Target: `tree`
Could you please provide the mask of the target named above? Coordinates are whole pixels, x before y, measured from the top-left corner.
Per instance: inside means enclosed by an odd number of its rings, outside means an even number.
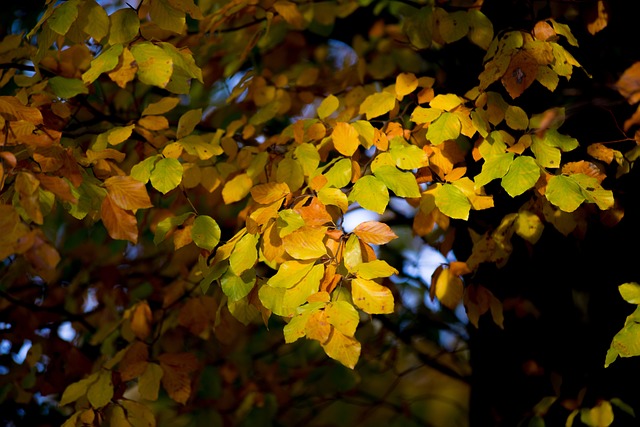
[[[585,2],[443,1],[143,0],[137,3],[88,0],[47,1],[37,7],[15,6],[19,20],[2,19],[0,52],[0,400],[5,425],[371,425],[462,426],[627,425],[640,407],[630,376],[637,372],[639,281],[632,244],[638,241],[637,180],[640,56],[626,32],[635,25],[628,5],[602,0]]]

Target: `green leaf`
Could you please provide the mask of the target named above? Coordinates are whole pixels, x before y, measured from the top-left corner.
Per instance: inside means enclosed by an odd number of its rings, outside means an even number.
[[[86,84],[92,83],[103,73],[111,71],[118,65],[119,57],[123,50],[123,46],[121,44],[117,44],[104,51],[97,57],[91,61],[90,67],[82,76],[82,81]]]
[[[511,197],[515,197],[532,188],[536,183],[540,176],[541,171],[534,159],[529,156],[519,156],[512,162],[508,172],[502,179],[501,184],[503,187]]]
[[[198,215],[194,221],[191,233],[192,238],[194,242],[198,247],[211,251],[218,245],[221,235],[221,230],[216,221],[208,215]]]
[[[48,83],[55,95],[60,98],[67,99],[72,98],[79,94],[88,94],[88,89],[83,82],[79,79],[71,78],[67,78],[59,76],[55,76],[48,81]]]
[[[138,66],[137,76],[142,83],[163,88],[167,86],[173,72],[173,60],[163,49],[149,42],[142,42],[131,46],[131,52]]]
[[[546,189],[545,196],[553,205],[558,206],[563,212],[574,212],[585,200],[585,198],[580,187],[576,181],[569,176],[557,175],[550,178]]]
[[[186,219],[194,214],[190,212],[178,216],[166,218],[158,222],[154,236],[153,242],[157,245],[164,240],[167,234],[172,231],[177,227],[183,224]]]
[[[114,393],[112,378],[112,372],[109,370],[100,370],[97,381],[90,385],[87,392],[87,397],[92,407],[96,409],[101,408],[109,403],[113,397]]]
[[[151,173],[154,168],[157,161],[163,157],[159,155],[154,155],[147,158],[133,166],[130,172],[130,176],[137,180],[146,184],[150,180]]]
[[[254,267],[257,260],[258,255],[256,246],[258,242],[258,236],[253,234],[247,233],[236,244],[234,249],[229,258],[230,267],[230,271],[239,276],[249,269]]]
[[[56,8],[51,16],[47,21],[49,28],[58,34],[62,36],[66,35],[69,30],[78,17],[78,7],[80,3],[80,0],[70,0],[61,4]]]
[[[395,107],[396,103],[395,95],[389,92],[379,92],[371,95],[367,96],[361,105],[359,110],[359,114],[366,114],[367,120],[378,117],[391,111]]]
[[[451,43],[461,39],[467,35],[469,31],[468,15],[466,11],[455,11],[457,12],[447,13],[439,16],[438,27],[440,34],[445,43]]]
[[[104,8],[93,0],[91,0],[84,3],[83,7],[86,9],[86,23],[83,27],[82,30],[95,40],[99,42],[109,33],[109,28],[110,24],[108,15]]]
[[[411,45],[417,49],[426,49],[430,48],[432,44],[433,22],[433,5],[428,5],[417,10],[412,14],[408,14],[404,20],[403,18],[403,31],[409,39]]]
[[[462,191],[452,184],[444,183],[437,191],[435,197],[435,202],[440,211],[451,218],[467,220],[469,215],[471,204],[469,200]]]
[[[363,120],[358,120],[350,124],[355,128],[359,135],[361,144],[364,148],[368,149],[374,144],[375,132],[373,125],[369,121]]]
[[[594,177],[589,176],[585,174],[575,174],[571,176],[578,184],[581,188],[586,201],[590,203],[594,203],[602,210],[610,209],[614,204],[614,199],[613,194],[610,190],[606,190],[602,188],[598,180]]]
[[[150,180],[153,187],[164,194],[176,188],[182,182],[183,169],[182,164],[177,159],[169,158],[163,158],[156,163],[154,168],[151,173]]]
[[[572,150],[578,147],[579,143],[577,139],[561,134],[555,129],[547,129],[544,133],[542,138],[544,142],[551,146],[560,148],[563,152],[567,152]]]
[[[428,156],[421,148],[415,145],[407,143],[401,136],[391,139],[389,152],[394,160],[397,167],[404,170],[408,170],[417,169],[428,165]]]
[[[351,180],[352,174],[352,170],[351,159],[343,158],[335,163],[328,171],[324,173],[324,174],[327,179],[327,185],[334,187],[339,188],[345,187]]]
[[[162,368],[157,363],[148,363],[146,368],[142,375],[138,379],[138,391],[142,399],[153,401],[157,400],[158,398],[160,384],[163,374]]]
[[[229,301],[234,302],[246,297],[252,290],[256,282],[256,273],[254,269],[247,270],[240,276],[234,274],[230,269],[225,272],[220,279],[221,288],[224,293],[229,299]]]
[[[624,300],[632,304],[640,304],[640,284],[633,282],[628,282],[630,283],[625,283],[619,286],[618,288],[621,295]]]
[[[297,212],[291,209],[284,209],[278,213],[277,224],[279,237],[284,237],[289,234],[304,226],[305,224],[304,220],[301,215]]]
[[[438,145],[447,140],[456,140],[460,134],[461,128],[461,122],[457,115],[447,112],[443,112],[440,117],[431,123],[427,129],[427,134],[426,136],[429,141],[435,145]]]
[[[317,149],[313,144],[308,143],[304,143],[297,146],[294,152],[297,162],[301,165],[303,172],[305,176],[310,176],[317,168],[320,162],[320,156]]]
[[[514,153],[503,153],[494,155],[486,159],[479,174],[474,178],[475,184],[477,188],[484,186],[493,180],[504,177],[507,173],[513,162],[514,157]]]
[[[92,374],[88,377],[79,381],[73,383],[66,387],[59,402],[60,406],[64,406],[70,403],[74,402],[80,398],[86,395],[89,386],[96,382],[98,378],[98,372]]]
[[[122,8],[111,14],[109,18],[110,22],[109,44],[113,45],[120,44],[126,44],[132,41],[138,34],[140,27],[140,21],[135,10],[131,8]]]
[[[412,172],[404,172],[399,170],[393,166],[384,165],[379,167],[375,171],[375,177],[381,181],[399,197],[416,198],[420,198],[420,190],[415,177]]]
[[[556,147],[551,145],[544,139],[539,138],[534,135],[532,141],[531,150],[535,156],[537,161],[542,167],[549,168],[556,168],[560,167],[561,157],[561,151]]]
[[[365,175],[356,181],[348,197],[348,202],[356,202],[363,208],[375,212],[379,214],[383,214],[389,201],[389,195],[387,187],[381,180],[372,175]]]

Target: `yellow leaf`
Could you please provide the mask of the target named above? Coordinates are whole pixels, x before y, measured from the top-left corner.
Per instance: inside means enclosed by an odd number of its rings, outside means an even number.
[[[96,382],[89,386],[87,393],[87,398],[93,408],[97,409],[107,405],[112,399],[114,392],[112,380],[112,372],[109,370],[101,370],[99,374]]]
[[[179,104],[180,100],[178,97],[165,97],[154,103],[149,104],[142,112],[141,116],[154,115],[158,115],[163,114],[173,109]]]
[[[114,204],[122,209],[129,210],[143,209],[153,207],[146,189],[145,184],[129,176],[113,176],[104,181],[106,187],[110,198]]]
[[[400,100],[406,95],[414,91],[418,86],[418,80],[413,73],[401,73],[396,77],[395,90],[397,99]]]
[[[339,102],[338,98],[334,95],[330,95],[322,101],[317,110],[318,116],[322,121],[332,114],[337,110],[339,106]]]
[[[395,108],[397,102],[395,97],[392,93],[386,92],[380,92],[367,96],[361,105],[359,110],[359,114],[366,114],[367,120],[380,116],[389,112]]]
[[[449,268],[439,268],[434,273],[432,280],[432,287],[435,287],[435,291],[431,293],[439,300],[441,304],[448,308],[453,310],[462,301],[463,293],[463,284],[461,278],[453,274]]]
[[[192,133],[196,126],[202,119],[202,109],[194,109],[188,111],[181,116],[179,120],[177,129],[176,134],[176,139],[181,139]]]
[[[222,190],[222,196],[225,204],[230,204],[242,200],[247,195],[248,195],[253,185],[253,181],[248,174],[244,173],[234,177],[225,184]]]
[[[283,244],[286,251],[292,258],[303,260],[320,258],[326,254],[326,247],[323,241],[325,237],[326,227],[312,227],[304,226],[283,237]]]
[[[354,304],[368,314],[386,314],[394,312],[394,299],[390,290],[374,281],[360,278],[355,278],[351,280],[351,291]]]
[[[307,338],[319,341],[321,344],[326,342],[330,335],[332,328],[330,323],[326,319],[325,311],[319,310],[310,314],[308,319],[306,323],[305,334]]]
[[[326,320],[341,333],[350,337],[354,336],[359,320],[359,314],[352,304],[346,301],[335,301],[330,303],[326,306],[324,311],[326,316]]]
[[[361,240],[367,243],[379,245],[385,244],[398,237],[388,225],[378,221],[366,221],[361,223],[353,229],[353,233],[357,235]]]
[[[118,65],[115,69],[109,72],[108,75],[120,88],[125,89],[127,84],[134,79],[138,68],[135,59],[128,48],[125,47],[120,57]]]
[[[611,403],[608,401],[600,401],[595,407],[588,409],[582,409],[581,414],[580,421],[590,427],[608,427],[614,422],[614,415]]]
[[[178,34],[182,33],[186,25],[186,17],[184,11],[178,10],[172,6],[168,0],[156,0],[149,2],[149,12],[152,22],[156,24],[161,28]]]
[[[307,275],[314,265],[315,260],[306,260],[302,261],[298,260],[290,260],[282,263],[275,274],[267,282],[267,284],[273,287],[280,288],[290,288],[295,285]]]
[[[277,11],[279,15],[283,17],[286,22],[296,29],[302,29],[304,26],[304,19],[296,4],[287,0],[277,0],[273,5],[274,9]]]
[[[352,337],[347,336],[343,334],[334,327],[327,342],[323,343],[322,346],[328,356],[338,361],[349,368],[353,369],[357,363],[361,352],[361,344]]]
[[[135,306],[131,315],[130,321],[132,333],[141,340],[143,340],[149,336],[151,332],[152,313],[147,301],[142,301]]]
[[[331,136],[335,147],[337,151],[346,156],[353,156],[359,145],[359,135],[355,128],[351,124],[343,122],[338,122],[334,128]]]
[[[138,125],[139,125],[149,130],[154,131],[163,130],[169,128],[169,123],[166,117],[162,116],[152,115],[147,116],[143,117],[138,120]]]
[[[289,186],[285,183],[269,182],[269,183],[257,185],[250,190],[252,197],[257,203],[264,204],[270,204],[282,199],[290,193]]]

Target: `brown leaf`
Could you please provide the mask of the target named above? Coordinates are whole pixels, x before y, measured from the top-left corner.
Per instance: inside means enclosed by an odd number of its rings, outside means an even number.
[[[185,404],[191,395],[191,380],[189,374],[197,368],[198,364],[197,358],[191,353],[166,353],[159,356],[158,358],[163,371],[162,384],[170,397],[178,403]]]
[[[640,101],[640,61],[634,63],[632,66],[626,69],[615,85],[616,88],[622,96],[626,98],[629,104],[634,104]]]
[[[609,3],[605,0],[598,0],[594,10],[590,11],[590,20],[587,25],[587,29],[590,34],[594,35],[598,32],[602,30],[608,25],[609,17]]]
[[[71,192],[70,188],[69,183],[60,177],[50,176],[42,174],[35,175],[43,188],[53,193],[62,200],[70,202],[74,204],[77,203],[77,199]]]
[[[138,235],[137,221],[134,215],[117,206],[111,199],[110,194],[104,198],[101,207],[101,215],[102,221],[109,234],[113,239],[120,240],[127,240],[135,244],[137,243]]]
[[[525,51],[521,50],[514,54],[511,59],[510,64],[501,80],[505,88],[511,97],[514,99],[521,95],[524,91],[527,88],[535,81],[538,67],[538,64],[534,57]]]
[[[145,184],[129,176],[114,176],[105,180],[104,183],[108,191],[111,201],[121,209],[129,210],[133,210],[153,207],[146,189]]]
[[[148,363],[149,353],[147,344],[140,341],[136,341],[130,345],[119,364],[119,371],[123,381],[128,381],[138,377],[143,374],[147,367]]]

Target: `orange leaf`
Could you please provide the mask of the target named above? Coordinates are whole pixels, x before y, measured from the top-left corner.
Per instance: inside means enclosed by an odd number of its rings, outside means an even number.
[[[533,36],[538,40],[545,41],[550,38],[556,36],[556,32],[550,24],[545,21],[540,21],[535,24],[533,31]]]
[[[138,377],[143,374],[148,364],[149,353],[147,344],[140,341],[135,341],[130,345],[119,364],[119,369],[122,381],[128,381]]]
[[[166,353],[158,357],[163,373],[161,382],[170,397],[178,403],[185,404],[191,395],[191,382],[189,374],[197,368],[198,362],[195,356],[189,353],[178,353],[174,354]]]
[[[143,340],[149,336],[151,332],[152,313],[150,307],[146,301],[142,301],[136,305],[131,315],[130,322],[132,332],[140,339]]]
[[[538,64],[535,58],[525,51],[521,50],[514,54],[511,59],[510,64],[502,78],[502,82],[509,95],[514,99],[521,95],[536,79]]]
[[[607,26],[609,19],[609,5],[607,1],[603,0],[598,0],[595,11],[593,19],[587,24],[587,28],[590,34],[594,35],[598,32],[602,30]]]
[[[377,221],[367,221],[360,224],[354,228],[353,233],[357,235],[361,240],[367,243],[379,245],[385,244],[398,237],[391,229],[388,225]]]
[[[335,147],[337,151],[346,156],[353,156],[359,145],[359,135],[356,129],[351,124],[343,122],[338,122],[334,128],[331,136]]]
[[[640,101],[640,61],[634,63],[631,67],[627,68],[617,82],[616,81],[615,87],[622,96],[626,98],[629,104],[634,104]]]
[[[112,71],[107,74],[120,88],[125,89],[127,84],[133,80],[138,69],[135,59],[128,48],[125,47],[120,57],[118,66]]]
[[[111,199],[109,195],[104,198],[101,207],[101,215],[102,221],[109,234],[113,239],[120,240],[127,240],[135,244],[137,243],[138,235],[137,221],[134,215],[117,206]]]
[[[146,189],[145,184],[129,176],[115,176],[107,179],[104,183],[107,189],[112,202],[120,208],[127,210],[132,210],[153,207]]]

